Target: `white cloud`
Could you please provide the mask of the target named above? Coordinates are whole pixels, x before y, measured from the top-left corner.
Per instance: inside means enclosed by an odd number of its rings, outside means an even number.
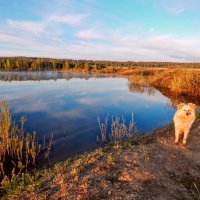
[[[169,11],[170,12],[174,14],[178,15],[188,10],[186,9],[188,8],[180,7],[172,7],[168,9]]]
[[[0,41],[3,42],[10,42],[14,43],[17,42],[21,42],[22,40],[15,35],[7,32],[3,31],[0,30]]]
[[[115,31],[107,29],[83,31],[75,34],[81,40],[73,39],[67,39],[61,35],[58,37],[56,33],[48,34],[41,34],[40,37],[18,32],[14,35],[16,29],[12,27],[12,31],[0,31],[0,41],[6,46],[0,52],[2,56],[9,55],[14,55],[14,51],[17,55],[36,56],[73,58],[76,59],[96,59],[119,60],[123,60],[125,61],[130,60],[139,61],[143,60],[148,61],[200,61],[200,41],[199,37],[182,37],[171,34],[162,34],[155,31],[149,31],[142,34],[136,33],[132,31],[121,30]],[[93,40],[98,38],[101,43],[98,43]]]
[[[40,23],[42,22],[25,21],[22,21],[10,20],[11,19],[7,20],[7,24],[11,27],[15,29],[19,29],[18,30],[31,32],[37,34],[43,32],[44,32],[44,24]]]
[[[90,30],[83,30],[76,33],[76,36],[83,39],[101,39],[102,37],[100,33],[92,29],[88,29]]]
[[[113,29],[105,23],[99,18],[97,18],[94,10],[87,9],[81,4],[72,1],[58,0],[59,2],[58,8],[54,4],[48,6],[50,6],[50,10],[44,10],[43,14],[39,16],[40,20],[38,21],[22,20],[15,20],[9,19],[0,24],[0,37],[1,47],[0,52],[1,56],[12,55],[41,56],[62,58],[60,57],[79,59],[96,59],[119,60],[132,60],[139,61],[143,60],[150,61],[200,61],[200,41],[199,37],[190,35],[183,37],[177,34],[160,33],[153,26],[145,28],[134,22],[130,23],[121,19],[115,19],[114,22],[121,22],[117,29]],[[180,0],[173,1],[157,0],[151,0],[151,2],[157,2],[161,5],[165,5],[167,10],[175,14],[179,14],[186,11],[188,3],[184,0],[182,4]],[[83,9],[78,11],[77,5],[82,5]],[[53,5],[56,7],[53,10]],[[190,0],[193,2],[196,0]]]
[[[172,14],[177,15],[181,14],[188,11],[193,11],[200,6],[200,4],[199,0],[153,0],[154,5],[159,9],[163,9],[167,11]]]
[[[88,15],[86,14],[67,14],[65,15],[54,15],[50,16],[50,20],[57,23],[63,23],[71,25],[77,25],[81,23]]]

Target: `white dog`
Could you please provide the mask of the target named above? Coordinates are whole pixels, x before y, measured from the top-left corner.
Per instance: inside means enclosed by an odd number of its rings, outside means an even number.
[[[195,120],[196,117],[195,114],[196,105],[192,103],[186,104],[182,103],[177,105],[177,110],[174,116],[173,121],[174,119],[175,133],[175,144],[178,144],[180,135],[183,134],[183,139],[182,144],[185,145],[187,144],[187,140],[190,129],[192,125]]]

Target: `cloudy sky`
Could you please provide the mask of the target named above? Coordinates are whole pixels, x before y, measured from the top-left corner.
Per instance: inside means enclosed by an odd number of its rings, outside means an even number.
[[[0,56],[33,56],[62,58],[85,59],[131,61],[166,61],[189,62],[200,62],[200,0],[0,0]]]

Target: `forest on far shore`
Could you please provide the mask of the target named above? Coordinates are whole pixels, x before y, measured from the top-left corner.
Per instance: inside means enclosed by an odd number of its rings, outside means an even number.
[[[11,70],[26,70],[30,71],[43,70],[68,70],[72,69],[76,70],[85,69],[83,70],[89,71],[92,69],[99,70],[110,66],[111,67],[131,67],[164,68],[200,68],[200,63],[186,63],[164,62],[137,62],[129,61],[125,62],[109,61],[84,60],[62,59],[46,58],[28,57],[0,57],[0,70],[10,71]]]

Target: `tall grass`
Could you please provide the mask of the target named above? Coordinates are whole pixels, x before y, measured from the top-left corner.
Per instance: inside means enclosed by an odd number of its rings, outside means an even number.
[[[185,94],[193,96],[200,96],[200,74],[199,72],[185,71],[181,71],[176,73],[175,73],[171,82],[170,89],[171,87],[171,91],[182,94]]]
[[[136,84],[140,86],[147,86],[148,85],[148,81],[147,77],[142,74],[135,74],[130,76],[129,75],[128,79],[130,82]]]
[[[138,85],[142,86],[146,86],[148,85],[153,86],[159,89],[166,88],[171,92],[178,95],[184,95],[194,97],[200,97],[200,73],[199,71],[187,70],[167,69],[165,70],[159,71],[155,71],[155,70],[151,73],[146,71],[145,69],[143,73],[142,70],[138,71],[138,70],[133,71],[133,73],[129,78],[130,83],[138,84]]]
[[[100,130],[101,140],[103,143],[107,143],[115,141],[121,141],[126,138],[128,138],[135,135],[136,131],[136,127],[134,121],[133,114],[132,112],[132,117],[128,124],[126,124],[126,122],[123,116],[121,118],[117,116],[115,117],[112,116],[111,120],[111,124],[109,127],[109,115],[105,118],[103,122],[101,122],[100,117],[98,117],[98,121]]]
[[[0,133],[0,176],[1,180],[4,176],[9,175],[11,175],[11,171],[13,173],[20,173],[26,169],[31,166],[36,166],[37,159],[40,153],[45,147],[39,144],[37,141],[35,132],[31,133],[25,133],[24,128],[24,127],[26,120],[24,117],[21,118],[19,127],[14,121],[13,121],[11,112],[10,111],[6,105],[5,101],[1,101],[3,102],[0,102]]]

